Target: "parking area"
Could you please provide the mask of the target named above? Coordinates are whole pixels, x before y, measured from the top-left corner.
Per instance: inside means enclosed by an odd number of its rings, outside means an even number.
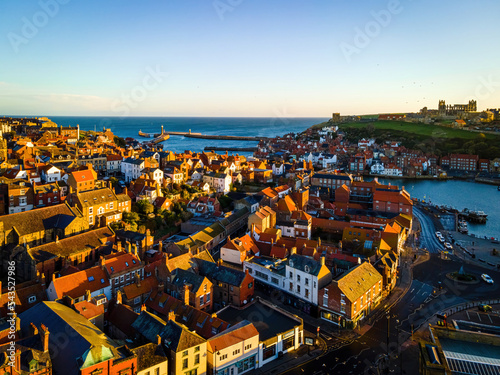
[[[486,312],[480,311],[478,307],[476,307],[456,313],[448,318],[455,320],[459,320],[488,325],[500,326],[500,305],[492,305],[492,312]]]

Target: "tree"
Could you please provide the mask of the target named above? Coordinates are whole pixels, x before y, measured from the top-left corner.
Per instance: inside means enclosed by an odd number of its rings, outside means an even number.
[[[123,138],[116,136],[114,136],[114,140],[113,138],[115,145],[117,145],[119,147],[126,147],[126,142]]]
[[[149,201],[144,199],[144,200],[137,201],[133,207],[135,211],[141,214],[147,215],[154,212],[154,207]]]
[[[137,223],[135,222],[139,221],[139,215],[135,212],[124,212],[123,215],[123,221],[127,223],[128,224]]]

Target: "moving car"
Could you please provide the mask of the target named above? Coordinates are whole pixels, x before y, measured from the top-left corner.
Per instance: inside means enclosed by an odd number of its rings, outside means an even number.
[[[485,282],[489,284],[493,284],[494,282],[492,278],[488,275],[486,274],[482,274],[481,277]]]
[[[485,304],[482,304],[478,305],[478,307],[479,310],[484,312],[488,312],[492,311],[492,307],[489,305]]]

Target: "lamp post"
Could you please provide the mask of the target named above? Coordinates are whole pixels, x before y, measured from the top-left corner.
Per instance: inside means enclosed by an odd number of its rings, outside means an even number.
[[[390,363],[390,354],[389,350],[390,332],[390,311],[387,311],[386,315],[387,323],[387,372],[389,371]]]
[[[399,341],[400,331],[399,320],[396,320],[397,326],[396,324],[397,330],[397,335],[398,335],[397,339],[399,355],[400,363],[400,374],[402,375],[403,373],[403,364],[402,355],[403,351]]]

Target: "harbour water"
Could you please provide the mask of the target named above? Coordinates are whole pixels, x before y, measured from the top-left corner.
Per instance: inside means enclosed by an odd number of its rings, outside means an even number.
[[[453,207],[459,210],[466,208],[477,211],[484,211],[488,216],[487,224],[478,224],[468,223],[469,233],[482,237],[486,236],[491,237],[500,238],[500,191],[497,190],[497,186],[477,183],[472,181],[456,180],[440,181],[428,180],[378,179],[380,183],[404,186],[411,196],[420,199],[424,199],[434,204]]]
[[[108,117],[104,118],[98,117],[69,117],[51,116],[50,119],[59,125],[68,126],[75,126],[79,124],[81,130],[101,130],[108,127],[115,135],[123,138],[130,137],[143,141],[147,139],[138,136],[139,129],[146,133],[159,133],[163,124],[164,131],[187,131],[198,132],[203,134],[270,137],[282,135],[292,132],[299,133],[314,125],[329,119],[325,118],[284,118],[280,117],[270,118],[233,118],[225,117],[221,118],[181,117]],[[252,141],[212,140],[189,138],[181,136],[171,136],[169,140],[163,142],[164,149],[179,152],[190,150],[197,152],[202,152],[205,146],[232,147],[255,147],[258,142]],[[250,156],[253,152],[239,152],[243,155]]]

